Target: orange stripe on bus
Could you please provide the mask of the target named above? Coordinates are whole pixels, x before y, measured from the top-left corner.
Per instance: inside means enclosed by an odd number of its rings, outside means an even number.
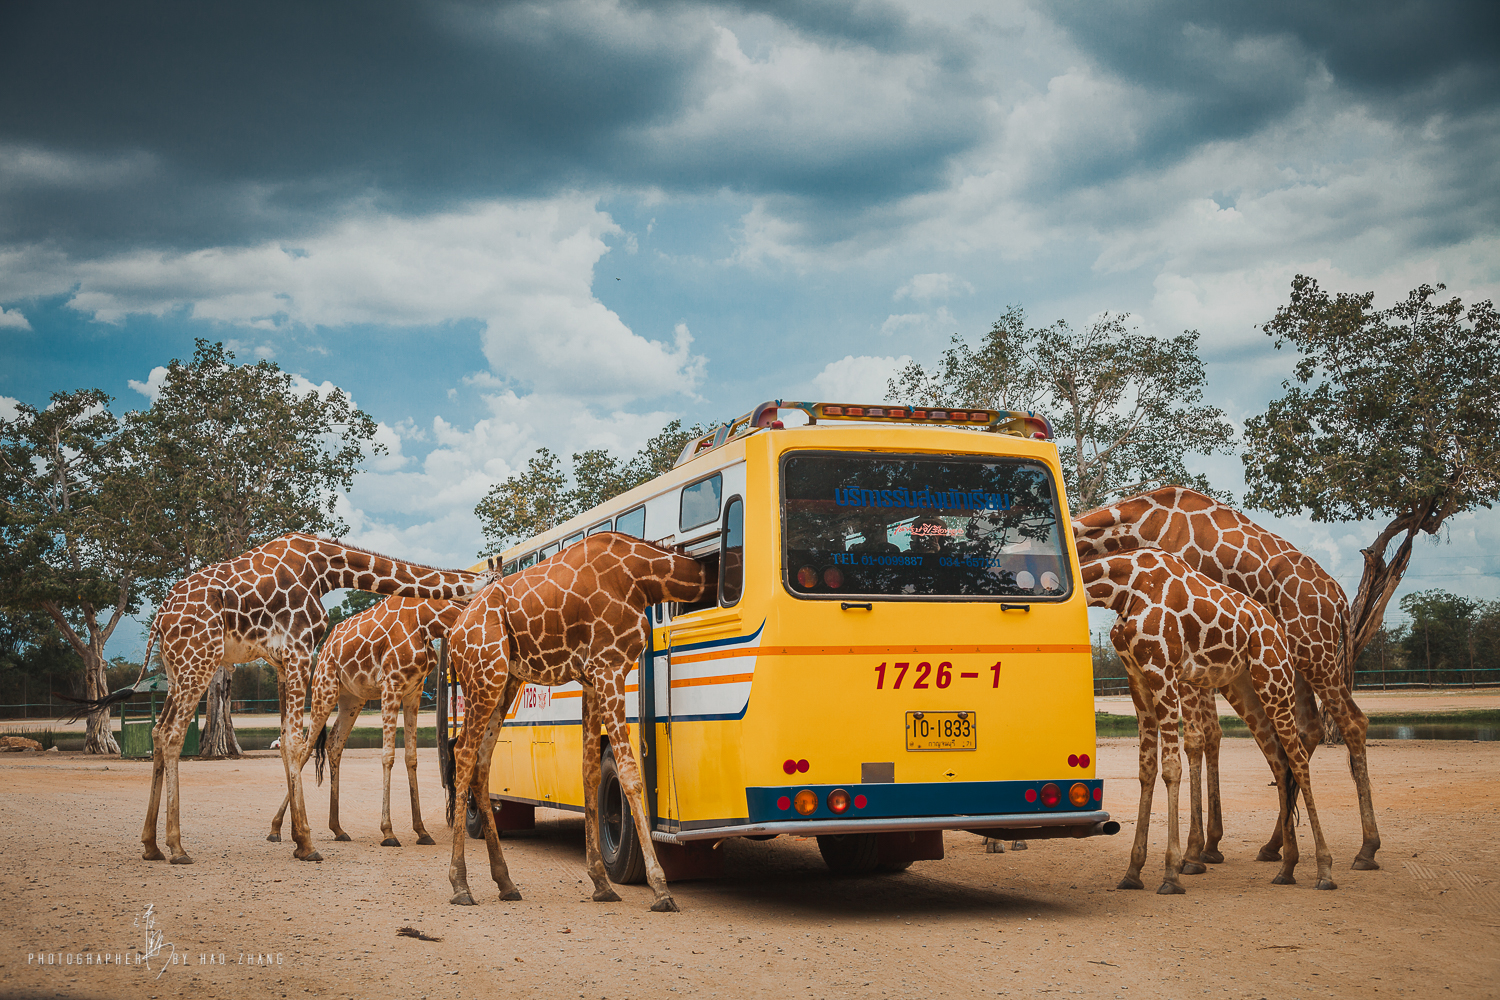
[[[736,683],[750,683],[753,679],[753,673],[744,673],[731,675],[718,675],[696,678],[688,678],[671,681],[671,687],[674,688]]]
[[[762,656],[872,655],[931,654],[1072,654],[1093,652],[1089,644],[1007,644],[1003,645],[824,646],[778,646],[746,647],[672,656],[675,663],[689,663],[739,657]]]

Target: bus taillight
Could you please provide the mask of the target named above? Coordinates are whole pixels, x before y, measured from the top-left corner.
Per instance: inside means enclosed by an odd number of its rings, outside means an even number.
[[[1084,783],[1076,783],[1071,786],[1069,794],[1069,800],[1074,807],[1080,808],[1088,804],[1090,796],[1090,790]]]
[[[1054,783],[1049,782],[1043,786],[1040,792],[1040,797],[1043,805],[1049,808],[1056,807],[1061,800],[1061,792],[1058,786]]]
[[[805,566],[798,570],[797,576],[798,584],[804,589],[811,589],[817,585],[818,579],[817,571],[811,566]]]
[[[842,789],[835,789],[828,794],[827,802],[829,810],[836,814],[841,814],[847,811],[850,805],[850,797],[847,791]]]
[[[823,579],[827,586],[831,589],[839,589],[844,581],[843,572],[836,567],[830,567],[824,570]]]
[[[809,815],[816,811],[818,804],[818,798],[815,792],[809,789],[805,789],[798,792],[794,799],[794,808],[803,815]]]

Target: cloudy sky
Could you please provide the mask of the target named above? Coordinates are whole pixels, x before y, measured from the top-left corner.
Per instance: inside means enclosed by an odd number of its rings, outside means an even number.
[[[358,479],[345,516],[356,542],[431,562],[467,564],[481,541],[472,506],[537,447],[633,450],[667,421],[726,418],[770,397],[875,399],[904,358],[932,361],[954,333],[976,338],[1012,302],[1040,323],[1125,310],[1145,335],[1200,330],[1214,399],[1237,423],[1263,409],[1293,364],[1260,331],[1299,272],[1387,304],[1421,282],[1441,282],[1467,302],[1500,293],[1500,7],[1442,2],[1373,4],[1352,18],[1344,4],[1151,0],[1117,4],[848,0],[718,3],[577,2],[85,3],[51,0],[0,7],[0,409],[88,385],[107,390],[120,411],[148,404],[155,370],[205,337],[347,392],[380,422],[391,451]],[[1500,598],[1500,513],[1455,518],[1447,544],[1421,544],[1405,590],[1435,587]],[[1354,587],[1372,527],[1264,518]],[[1203,464],[1224,487],[1242,488],[1237,458]]]

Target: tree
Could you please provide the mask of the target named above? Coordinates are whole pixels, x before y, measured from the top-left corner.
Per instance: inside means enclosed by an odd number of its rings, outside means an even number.
[[[540,447],[528,461],[526,472],[514,474],[491,489],[474,509],[484,528],[485,546],[480,556],[493,555],[518,540],[541,533],[671,469],[688,441],[704,435],[710,428],[697,424],[685,430],[680,420],[673,420],[628,461],[617,459],[601,448],[573,454],[570,472],[565,474],[559,457],[549,449]]]
[[[199,339],[191,362],[172,360],[153,406],[127,416],[127,430],[134,452],[152,469],[152,502],[169,528],[155,541],[156,551],[184,576],[290,531],[341,534],[348,529],[336,514],[337,497],[348,490],[366,454],[384,451],[374,440],[376,422],[354,406],[342,391],[298,387],[293,376],[266,359],[254,365],[237,365],[223,345]],[[239,750],[229,712],[233,668],[219,670],[209,687],[207,719],[200,743],[203,756],[238,756]],[[166,578],[148,590],[158,602],[174,580]]]
[[[110,398],[96,389],[54,394],[46,410],[20,403],[15,421],[0,420],[0,603],[9,612],[41,611],[83,662],[83,697],[93,700],[108,694],[104,648],[121,619],[139,608],[143,586],[168,570],[152,545],[164,526],[149,502],[139,465],[108,406]],[[89,713],[85,749],[94,754],[119,752],[110,729],[107,708]]]
[[[1164,483],[1179,483],[1228,500],[1228,494],[1213,489],[1205,476],[1188,473],[1183,460],[1186,455],[1228,452],[1235,433],[1220,409],[1202,403],[1207,380],[1197,351],[1198,333],[1190,331],[1165,340],[1139,335],[1127,325],[1127,316],[1106,313],[1077,333],[1062,319],[1045,328],[1027,328],[1023,309],[1012,305],[975,348],[955,336],[950,347],[930,372],[914,360],[887,384],[891,398],[925,405],[1038,411],[1053,415],[1065,485],[1075,510],[1088,510],[1112,496]]]
[[[1382,519],[1386,522],[1363,553],[1364,566],[1357,594],[1351,606],[1351,633],[1344,644],[1348,670],[1380,627],[1386,606],[1408,566],[1414,539],[1420,534],[1437,535],[1450,516],[1482,506],[1489,508],[1500,494],[1500,319],[1488,299],[1467,309],[1457,297],[1440,304],[1435,297],[1445,286],[1422,285],[1386,311],[1373,309],[1374,293],[1328,295],[1313,278],[1300,275],[1293,279],[1290,299],[1263,328],[1279,350],[1289,343],[1300,355],[1295,367],[1296,385],[1283,381],[1283,395],[1247,424],[1245,462],[1249,504],[1283,515],[1306,513],[1319,522]]]

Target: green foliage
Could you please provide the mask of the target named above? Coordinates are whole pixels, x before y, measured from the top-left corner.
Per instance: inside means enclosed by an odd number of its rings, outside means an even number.
[[[1190,331],[1165,340],[1144,336],[1130,330],[1123,315],[1105,314],[1080,332],[1060,320],[1045,328],[1027,328],[1023,309],[1012,305],[975,348],[957,337],[932,371],[913,361],[887,384],[892,398],[914,404],[1039,411],[1053,418],[1067,491],[1076,510],[1092,508],[1112,496],[1166,483],[1183,484],[1229,500],[1229,495],[1213,489],[1205,477],[1187,472],[1184,455],[1228,452],[1234,432],[1220,409],[1202,403],[1207,380],[1197,351],[1198,333]]]
[[[1438,304],[1434,296],[1445,287],[1422,285],[1391,309],[1374,310],[1373,293],[1328,295],[1314,279],[1299,275],[1292,282],[1291,300],[1263,327],[1280,348],[1289,344],[1301,355],[1295,367],[1296,385],[1283,382],[1284,395],[1271,403],[1266,413],[1247,422],[1244,460],[1251,504],[1282,514],[1306,513],[1319,522],[1422,515],[1413,527],[1431,533],[1450,515],[1493,503],[1500,494],[1500,320],[1489,300],[1466,309],[1457,297]]]
[[[384,601],[386,596],[362,591],[352,590],[347,592],[342,602],[328,611],[329,631],[342,620],[354,616]]]
[[[687,442],[707,432],[709,428],[699,425],[684,429],[680,420],[673,420],[628,461],[615,458],[601,448],[573,454],[570,470],[565,472],[558,455],[542,447],[528,460],[527,469],[493,487],[475,508],[485,534],[485,547],[480,556],[494,554],[517,541],[541,533],[671,469]]]
[[[1437,534],[1448,517],[1482,506],[1489,508],[1500,494],[1500,318],[1488,300],[1466,308],[1460,300],[1435,301],[1443,286],[1420,285],[1402,302],[1386,310],[1373,309],[1373,293],[1328,295],[1315,280],[1299,274],[1293,281],[1290,299],[1264,327],[1279,348],[1289,344],[1299,353],[1294,379],[1263,414],[1247,421],[1245,462],[1249,504],[1284,515],[1306,512],[1318,522],[1387,518],[1387,523],[1363,554],[1365,563],[1357,595],[1351,605],[1353,635],[1346,648],[1351,665],[1380,629],[1384,611],[1409,562],[1413,540],[1418,533]],[[1400,543],[1388,560],[1388,548],[1400,536]]]
[[[354,408],[344,392],[298,389],[293,376],[265,359],[254,365],[237,365],[223,345],[199,339],[191,362],[171,361],[157,399],[149,409],[129,414],[126,426],[133,450],[151,471],[152,503],[170,527],[157,541],[157,553],[177,564],[179,577],[293,530],[339,535],[348,529],[335,514],[338,495],[348,490],[363,458],[385,450],[374,439],[376,424],[368,415]],[[165,577],[154,584],[151,596],[158,601],[175,580]]]

